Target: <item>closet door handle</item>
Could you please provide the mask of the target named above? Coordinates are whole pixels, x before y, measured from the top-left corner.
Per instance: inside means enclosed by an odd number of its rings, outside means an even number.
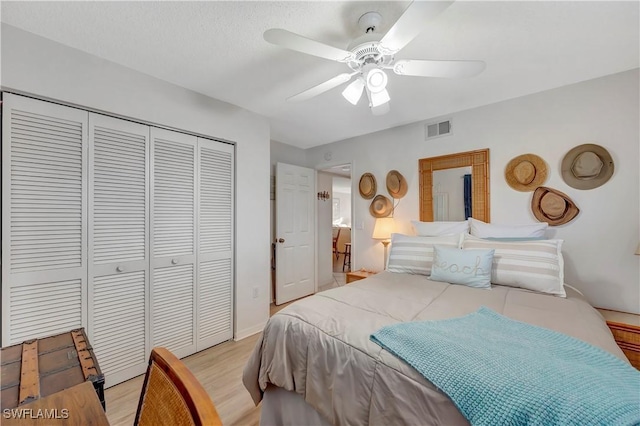
[[[175,259],[175,258],[171,260],[171,264],[175,265],[178,264],[179,261],[177,260],[179,259]]]
[[[124,270],[125,269],[121,266],[117,266],[116,269],[117,272],[123,272]]]

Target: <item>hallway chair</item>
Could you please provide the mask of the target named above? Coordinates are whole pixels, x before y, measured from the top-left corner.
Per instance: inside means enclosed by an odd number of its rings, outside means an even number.
[[[338,258],[340,253],[338,250],[337,246],[341,228],[339,227],[335,228],[333,228],[333,256],[334,254],[337,260]],[[336,228],[337,230],[337,232],[336,233]]]

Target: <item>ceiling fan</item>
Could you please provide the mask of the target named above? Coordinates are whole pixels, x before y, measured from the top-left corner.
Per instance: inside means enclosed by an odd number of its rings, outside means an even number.
[[[264,39],[273,44],[307,54],[344,63],[350,68],[351,72],[343,73],[287,99],[289,101],[302,101],[312,98],[351,80],[357,76],[342,92],[345,99],[354,105],[358,103],[365,91],[373,115],[382,115],[389,111],[390,96],[386,88],[388,77],[385,70],[392,70],[395,74],[413,76],[451,78],[471,77],[481,73],[485,67],[484,61],[456,60],[417,60],[413,59],[395,60],[394,55],[403,48],[420,33],[426,23],[448,8],[454,1],[414,1],[384,36],[374,31],[383,18],[378,12],[368,12],[360,17],[358,24],[366,33],[352,42],[346,50],[331,46],[282,29],[270,29],[264,32]]]

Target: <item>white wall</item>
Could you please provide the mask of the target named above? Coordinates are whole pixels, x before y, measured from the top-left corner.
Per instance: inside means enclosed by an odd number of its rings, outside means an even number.
[[[398,169],[408,181],[409,191],[399,204],[394,214],[402,232],[411,233],[410,220],[419,218],[418,175],[418,159],[434,156],[485,148],[490,148],[490,182],[491,222],[514,224],[536,222],[530,210],[531,193],[516,192],[507,185],[504,178],[504,169],[509,160],[518,155],[530,152],[540,155],[549,164],[549,176],[546,185],[568,194],[582,211],[570,224],[552,229],[549,235],[564,239],[565,281],[583,291],[590,302],[596,306],[640,313],[640,257],[633,254],[640,238],[639,109],[639,71],[630,71],[453,114],[452,135],[424,141],[424,123],[416,123],[309,149],[306,160],[311,167],[323,168],[325,153],[331,152],[333,163],[345,163],[354,160],[352,191],[357,191],[358,178],[365,172],[373,172],[378,182],[378,193],[386,194],[384,179],[389,170]],[[561,179],[560,168],[562,157],[573,147],[590,141],[608,148],[615,162],[615,171],[611,180],[597,189],[582,191],[571,188]],[[356,195],[354,206],[355,225],[363,220],[363,230],[354,229],[355,269],[363,267],[381,270],[383,265],[383,246],[371,238],[374,220],[368,212],[369,202]]]
[[[2,46],[1,83],[4,90],[13,90],[151,123],[167,126],[186,131],[228,140],[236,143],[236,259],[235,335],[238,340],[261,330],[269,316],[269,216],[257,212],[267,212],[269,207],[269,156],[270,146],[268,121],[261,116],[85,53],[2,23]],[[253,299],[251,290],[258,286],[259,296]]]

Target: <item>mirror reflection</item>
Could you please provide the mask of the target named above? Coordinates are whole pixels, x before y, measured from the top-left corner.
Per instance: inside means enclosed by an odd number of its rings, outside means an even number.
[[[441,170],[433,172],[433,214],[434,221],[462,221],[467,219],[471,216],[472,206],[472,193],[471,178],[472,168],[469,166],[451,169]]]

